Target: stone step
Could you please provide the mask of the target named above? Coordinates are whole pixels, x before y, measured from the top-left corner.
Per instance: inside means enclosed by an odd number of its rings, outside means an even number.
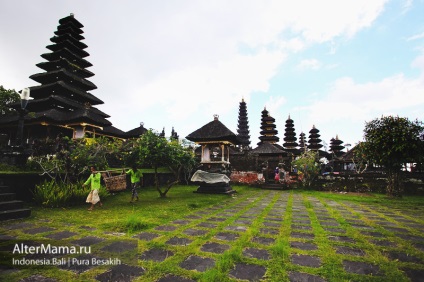
[[[25,202],[17,200],[12,200],[14,201],[1,201],[0,204],[0,211],[13,210],[18,209],[22,209]]]
[[[0,185],[0,194],[2,193],[6,193],[10,192],[10,190],[9,186]]]
[[[261,189],[279,190],[283,190],[287,189],[287,186],[283,184],[276,184],[270,183],[266,183],[261,186]]]
[[[31,210],[29,209],[13,209],[15,210],[1,211],[0,212],[0,221],[10,220],[14,219],[18,219],[28,217],[31,215]]]
[[[16,195],[15,193],[0,193],[0,202],[7,201],[11,201],[15,199]]]

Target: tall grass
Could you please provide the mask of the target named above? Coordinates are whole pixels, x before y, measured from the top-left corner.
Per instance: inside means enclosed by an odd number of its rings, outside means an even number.
[[[72,206],[84,203],[90,191],[90,187],[83,187],[81,183],[76,184],[72,184],[58,183],[54,181],[45,181],[37,186],[36,184],[33,194],[33,199],[35,204],[40,205],[46,207],[65,207]],[[101,199],[107,197],[109,194],[103,186],[99,191],[99,195]]]

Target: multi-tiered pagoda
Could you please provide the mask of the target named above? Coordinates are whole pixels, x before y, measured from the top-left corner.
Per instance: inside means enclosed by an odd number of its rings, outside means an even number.
[[[285,125],[285,135],[284,139],[285,143],[283,143],[284,150],[291,153],[293,155],[298,155],[299,151],[296,147],[298,146],[297,139],[294,127],[294,123],[292,119],[291,120],[290,115],[289,115]]]
[[[305,134],[304,132],[301,132],[299,136],[299,151],[302,153],[306,151],[307,151],[307,144]]]
[[[320,157],[324,157],[328,154],[324,151],[320,150],[323,146],[321,143],[322,141],[320,138],[319,130],[313,124],[313,128],[309,131],[310,136],[309,134],[308,146],[307,146],[309,150],[315,151],[318,152],[318,153]]]
[[[85,59],[90,54],[85,51],[87,46],[83,41],[83,25],[71,14],[59,20],[59,26],[50,40],[52,44],[45,47],[51,51],[40,56],[47,61],[36,65],[45,72],[35,74],[29,77],[42,85],[30,87],[30,94],[33,99],[29,101],[26,109],[29,113],[25,118],[25,139],[56,137],[59,133],[72,138],[77,138],[103,135],[117,137],[123,137],[125,133],[113,127],[111,122],[106,119],[111,117],[93,106],[103,104],[103,101],[88,92],[98,88],[87,79],[95,75],[90,71],[86,69],[93,65]],[[13,120],[0,122],[3,128],[10,124],[11,130],[16,127]]]
[[[251,142],[249,133],[250,133],[249,129],[247,113],[247,108],[246,103],[243,98],[239,105],[238,127],[237,131],[238,135],[237,135],[239,140],[241,149],[248,149]]]
[[[272,116],[271,117],[265,107],[261,114],[262,116],[261,121],[260,134],[261,136],[259,137],[260,141],[257,145],[260,145],[264,143],[269,143],[274,144],[278,142],[279,142],[279,137],[277,137],[278,132],[276,129],[275,120]]]
[[[343,141],[339,139],[338,135],[336,135],[336,138],[332,138],[330,141],[330,150],[328,151],[332,152],[332,155],[337,158],[341,157],[344,153],[343,151],[342,151],[345,147],[342,145]]]

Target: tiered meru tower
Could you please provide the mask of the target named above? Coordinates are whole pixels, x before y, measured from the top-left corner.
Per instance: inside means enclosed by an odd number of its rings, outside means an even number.
[[[93,83],[87,80],[95,74],[86,69],[93,65],[85,59],[89,54],[84,50],[88,46],[80,41],[84,39],[82,30],[83,25],[72,14],[59,20],[59,26],[50,40],[53,44],[46,46],[51,52],[40,55],[48,62],[42,62],[36,65],[45,71],[29,77],[42,85],[30,87],[30,94],[34,99],[29,101],[27,109],[30,113],[25,118],[26,138],[42,138],[48,136],[53,137],[60,133],[73,138],[78,138],[86,136],[103,135],[103,129],[112,125],[106,118],[111,117],[92,106],[104,103],[102,101],[88,92],[97,88]]]
[[[319,131],[313,124],[313,128],[309,131],[309,141],[308,149],[312,150],[317,151],[323,146],[321,143],[322,140],[318,137],[320,137]]]
[[[243,98],[239,105],[238,127],[237,131],[238,135],[237,136],[239,140],[241,149],[248,149],[251,142],[249,133],[250,133],[249,129],[247,113],[247,108],[246,103]]]
[[[337,134],[335,140],[333,137],[330,141],[330,150],[329,150],[334,156],[334,157],[338,158],[344,154],[344,152],[342,151],[345,147],[342,145],[343,141],[339,139],[338,135]]]
[[[290,115],[289,115],[285,125],[285,135],[284,139],[285,143],[283,143],[284,150],[291,153],[297,156],[299,151],[296,147],[298,146],[297,139],[294,127],[294,123],[292,119],[291,120]]]
[[[259,137],[260,141],[257,145],[261,145],[263,143],[269,143],[274,144],[278,142],[279,142],[279,137],[277,137],[278,131],[276,130],[275,119],[269,115],[269,112],[268,112],[265,107],[261,114],[262,115],[261,120],[260,134],[261,136]]]

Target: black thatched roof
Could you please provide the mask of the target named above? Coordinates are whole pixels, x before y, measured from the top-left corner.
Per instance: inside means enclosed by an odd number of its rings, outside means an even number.
[[[126,132],[123,131],[113,126],[105,126],[101,132],[102,134],[111,136],[121,138],[126,138]]]
[[[86,109],[86,105],[80,103],[75,101],[76,100],[69,99],[65,97],[54,95],[45,98],[30,100],[26,108],[30,112],[35,112],[42,111],[50,109],[55,108],[55,106],[60,106],[67,109]],[[105,118],[111,117],[105,113],[94,107],[90,107],[90,111]],[[21,106],[19,101],[19,103],[14,104],[10,107],[17,109]]]
[[[249,153],[253,154],[266,155],[287,155],[287,152],[282,149],[278,148],[275,144],[272,144],[268,142],[264,142],[254,149],[252,149]]]
[[[187,139],[193,142],[221,141],[226,141],[236,145],[240,143],[236,135],[223,124],[219,121],[216,116],[213,121],[212,121],[200,128],[185,137]]]
[[[131,130],[126,132],[126,137],[129,138],[137,138],[144,134],[144,133],[148,131],[146,128],[144,128],[143,124],[140,124],[140,126],[135,128]]]
[[[37,86],[29,87],[31,92],[31,97],[36,98],[34,99],[41,98],[45,98],[51,95],[51,93],[56,93],[56,95],[62,95],[71,97],[71,95],[75,95],[73,99],[78,101],[82,103],[88,102],[93,105],[101,104],[105,103],[93,95],[87,92],[82,91],[78,89],[68,85],[62,81],[58,81],[53,83]]]
[[[61,124],[72,123],[79,123],[84,122],[101,126],[110,126],[111,122],[87,109],[80,109],[73,112],[66,112],[60,111],[56,109],[52,109],[44,111],[35,113],[34,112],[34,116],[26,115],[25,120],[41,122],[50,122],[55,123],[60,122]]]

